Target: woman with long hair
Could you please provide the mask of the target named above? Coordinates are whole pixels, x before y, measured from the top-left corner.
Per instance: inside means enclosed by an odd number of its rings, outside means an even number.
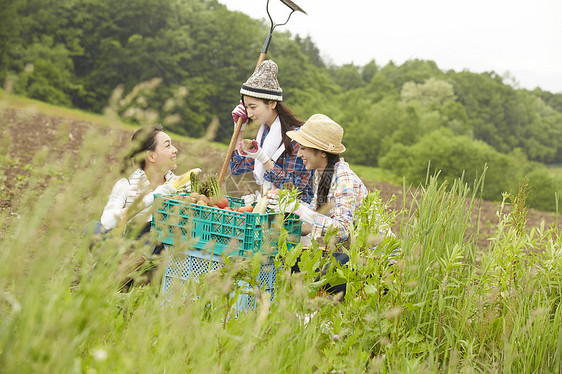
[[[336,237],[343,242],[348,238],[353,221],[355,211],[360,207],[369,192],[361,180],[351,169],[341,156],[346,147],[341,143],[343,135],[343,128],[330,118],[322,114],[315,114],[301,127],[300,131],[291,131],[286,134],[299,145],[298,157],[301,159],[307,170],[315,171],[313,184],[314,196],[310,207],[305,204],[301,204],[283,207],[285,211],[297,214],[305,224],[309,225],[311,237],[316,239],[325,234],[326,230],[333,228],[337,229]],[[272,208],[278,210],[278,195],[269,193],[268,199]]]
[[[303,233],[309,232],[309,239],[317,240],[324,236],[328,230],[336,231],[335,237],[341,244],[348,239],[351,227],[354,223],[354,213],[360,207],[369,192],[361,180],[350,168],[341,156],[346,147],[342,144],[343,131],[342,127],[327,116],[320,114],[315,114],[308,119],[298,132],[291,131],[286,134],[299,144],[298,157],[302,160],[307,170],[315,171],[313,185],[314,195],[311,206],[295,201],[279,205],[279,195],[273,191],[267,194],[269,206],[272,210],[296,214],[303,221]],[[327,293],[346,295],[346,283],[334,285],[326,284],[324,288]],[[345,265],[349,260],[349,256],[341,251],[337,251],[331,254],[341,265]],[[292,272],[299,272],[300,257],[292,268]]]
[[[311,171],[306,169],[301,159],[297,157],[299,146],[286,134],[290,131],[298,131],[303,122],[297,119],[288,107],[282,103],[283,98],[282,91],[277,79],[278,67],[272,60],[266,60],[260,64],[254,73],[242,86],[240,92],[242,96],[240,104],[233,110],[232,114],[235,124],[241,116],[244,121],[237,143],[237,151],[233,153],[230,162],[231,174],[236,175],[252,172],[257,184],[262,186],[264,193],[273,188],[281,188],[287,184],[291,184],[300,191],[299,199],[308,203],[312,200]],[[249,118],[261,125],[254,141],[243,141],[245,126]]]

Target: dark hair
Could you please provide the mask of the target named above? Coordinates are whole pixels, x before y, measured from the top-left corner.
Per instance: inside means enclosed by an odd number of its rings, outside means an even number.
[[[163,131],[163,127],[160,125],[154,125],[149,127],[138,129],[133,135],[131,139],[133,143],[132,147],[128,154],[125,156],[121,170],[123,174],[126,170],[131,160],[139,164],[139,167],[144,170],[146,163],[145,157],[140,158],[134,157],[146,151],[155,151],[157,144],[156,137],[158,133]]]
[[[285,146],[286,152],[292,152],[292,147],[291,143],[292,139],[285,133],[292,130],[296,127],[300,127],[305,123],[299,120],[287,106],[280,102],[277,102],[276,108],[278,113],[281,125],[282,133],[282,140]],[[267,102],[267,100],[263,100]]]
[[[334,154],[325,152],[327,156],[327,165],[324,169],[319,182],[317,193],[317,210],[321,208],[325,204],[328,202],[328,195],[330,190],[332,178],[335,170],[335,164],[340,160],[341,156],[337,154]],[[314,149],[315,153],[320,152],[320,150]]]
[[[281,101],[276,101],[277,103],[276,108],[279,118],[281,124],[282,136],[282,140],[285,146],[285,150],[290,153],[293,149],[292,148],[292,139],[286,135],[286,132],[292,130],[296,127],[301,127],[305,122],[297,119],[293,112],[285,105]],[[269,104],[270,102],[276,100],[261,99],[265,104]],[[242,101],[245,107],[244,96],[242,96]]]

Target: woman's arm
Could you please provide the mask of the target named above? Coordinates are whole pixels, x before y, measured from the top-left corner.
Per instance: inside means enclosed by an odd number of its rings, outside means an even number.
[[[324,235],[327,230],[333,228],[337,229],[336,237],[340,240],[345,240],[348,238],[350,229],[353,224],[353,215],[355,210],[354,205],[351,201],[346,201],[339,198],[339,202],[335,204],[334,208],[330,211],[330,215],[318,214],[316,220],[312,225],[311,229],[312,237],[316,238]]]
[[[129,188],[129,182],[125,177],[115,183],[106,205],[102,214],[101,221],[102,224],[106,230],[113,229],[125,216],[125,206]]]
[[[271,162],[272,164],[272,168],[264,174],[264,179],[274,184],[274,187],[281,188],[286,184],[290,182],[301,192],[300,199],[301,200],[309,204],[312,200],[313,195],[312,182],[312,171],[307,171],[301,159],[297,157],[298,145],[296,142],[292,142],[292,147],[293,149],[291,153],[285,151],[281,156],[276,163]]]
[[[239,175],[245,173],[254,171],[254,159],[242,156],[235,150],[233,153],[229,163],[230,169],[232,175]]]
[[[353,224],[354,213],[359,207],[362,202],[362,195],[354,182],[353,176],[346,174],[341,174],[336,176],[331,189],[333,196],[333,208],[329,211],[328,215],[318,214],[312,225],[311,231],[314,238],[324,235],[327,230],[334,227],[338,230],[336,236],[341,241],[348,239],[350,229]]]

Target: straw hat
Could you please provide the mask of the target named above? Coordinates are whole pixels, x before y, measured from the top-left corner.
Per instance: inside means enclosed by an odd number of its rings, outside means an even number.
[[[340,154],[344,152],[346,148],[341,143],[344,131],[342,127],[334,121],[325,115],[321,114],[313,114],[298,131],[289,131],[286,133],[289,137],[305,147],[314,148],[329,153],[336,154]]]
[[[242,86],[240,93],[252,97],[278,101],[283,101],[282,90],[277,80],[278,68],[277,64],[271,60],[264,60],[255,71]]]

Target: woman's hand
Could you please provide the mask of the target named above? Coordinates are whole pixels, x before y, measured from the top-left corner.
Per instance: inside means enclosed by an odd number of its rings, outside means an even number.
[[[302,221],[307,224],[312,225],[315,223],[318,216],[318,213],[301,203],[297,200],[291,201],[279,201],[279,195],[275,191],[271,191],[267,193],[268,203],[268,208],[272,209],[273,211],[278,212],[291,213],[299,216]]]
[[[156,194],[167,195],[172,194],[177,192],[177,191],[172,185],[168,183],[165,183],[157,187],[151,192],[147,194],[143,197],[143,202],[145,206],[146,207],[151,206],[154,201],[154,195]]]
[[[251,141],[252,146],[250,148],[247,140],[243,140],[238,143],[237,149],[240,155],[251,158],[255,159],[263,164],[267,163],[270,159],[265,152],[259,145],[259,143],[255,140]]]
[[[232,116],[234,123],[235,127],[240,117],[241,118],[243,119],[242,125],[240,131],[244,131],[246,126],[248,117],[247,116],[247,112],[242,100],[241,100],[239,104],[236,106],[232,112]]]
[[[301,228],[301,236],[305,236],[309,234],[311,232],[312,228],[310,224],[306,223],[302,223]]]
[[[276,190],[272,190],[267,193],[268,204],[268,208],[269,208],[275,212],[294,213],[296,212],[296,208],[299,206],[299,202],[296,200],[289,202],[282,202],[280,203],[279,199],[279,195]]]

